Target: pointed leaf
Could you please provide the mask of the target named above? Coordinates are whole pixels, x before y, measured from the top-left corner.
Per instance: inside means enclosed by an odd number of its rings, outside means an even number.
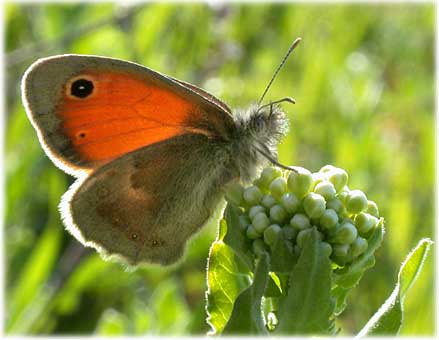
[[[331,296],[331,274],[332,270],[330,260],[323,250],[319,245],[317,233],[315,229],[306,238],[300,257],[290,276],[290,287],[286,297],[281,297],[279,303],[279,312],[278,316],[279,322],[276,332],[282,334],[328,334],[333,322],[330,319],[333,313],[335,305],[333,298]]]
[[[404,310],[403,301],[408,290],[413,284],[422,268],[430,247],[433,242],[429,239],[426,238],[421,240],[418,244],[408,255],[400,269],[396,286],[391,295],[360,332],[357,337],[362,337],[368,335],[397,335],[400,329],[403,320]]]
[[[336,304],[335,308],[334,313],[336,316],[342,313],[346,307],[347,305],[347,298],[349,291],[350,293],[351,288],[344,288],[340,286],[336,286],[332,291],[332,294],[336,300]]]
[[[288,247],[287,242],[284,238],[283,233],[278,233],[274,244],[272,248],[271,255],[271,266],[270,270],[277,273],[289,273],[292,269],[297,260],[294,256],[292,250]]]
[[[241,293],[236,300],[231,317],[224,329],[223,334],[259,334],[259,335],[268,333],[265,327],[261,309],[262,297],[266,288],[268,279],[269,261],[268,254],[262,253],[257,261],[254,278],[252,285]]]
[[[224,212],[224,218],[226,221],[227,228],[223,238],[224,243],[230,246],[241,259],[251,268],[253,267],[253,258],[251,250],[251,242],[246,237],[244,232],[243,232],[239,222],[239,208],[238,208],[232,204],[228,204]]]
[[[210,334],[214,334],[221,333],[231,314],[235,300],[241,291],[250,285],[250,273],[249,269],[235,253],[232,248],[226,245],[221,239],[212,244],[208,261],[207,278],[208,289],[206,294],[207,302],[206,310],[208,315],[207,322],[212,328]],[[222,220],[221,227],[225,227],[226,223]]]

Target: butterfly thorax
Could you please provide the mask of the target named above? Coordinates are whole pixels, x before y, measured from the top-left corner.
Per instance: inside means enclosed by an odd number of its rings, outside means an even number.
[[[274,105],[261,108],[254,105],[247,110],[239,111],[235,114],[234,119],[236,128],[234,134],[231,145],[232,152],[235,156],[233,158],[241,180],[244,182],[249,182],[256,176],[257,170],[265,165],[270,161],[263,154],[269,155],[273,159],[277,159],[277,151],[276,146],[280,140],[288,132],[288,122],[285,114],[278,105]]]

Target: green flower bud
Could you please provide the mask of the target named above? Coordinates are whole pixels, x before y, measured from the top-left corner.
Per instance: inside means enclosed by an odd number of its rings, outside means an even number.
[[[253,219],[252,224],[255,230],[260,234],[262,234],[266,228],[270,225],[270,221],[266,214],[264,212],[260,212],[256,214]]]
[[[240,215],[239,218],[239,225],[242,230],[245,230],[250,223],[251,225],[251,222],[248,216],[244,215]]]
[[[260,237],[261,236],[256,230],[253,226],[253,225],[249,224],[247,228],[246,233],[247,238],[252,239],[256,239]]]
[[[329,200],[335,197],[336,191],[334,186],[331,182],[324,180],[326,181],[322,181],[315,186],[314,191],[315,193],[319,194],[325,198],[327,200]]]
[[[296,231],[298,230],[292,227],[287,225],[287,226],[282,227],[282,231],[285,239],[293,241],[296,237],[298,232]]]
[[[329,243],[325,242],[320,242],[319,246],[320,246],[321,249],[323,249],[324,254],[329,257],[331,255],[332,251],[332,247]]]
[[[327,180],[327,178],[325,174],[323,173],[312,173],[313,181],[312,189],[313,188],[314,188],[320,183]]]
[[[310,221],[311,225],[314,226],[318,226],[319,224],[320,218],[311,218]]]
[[[335,229],[335,231],[331,233],[331,236],[329,237],[329,241],[341,244],[350,244],[354,242],[357,237],[358,233],[357,230],[353,224],[349,222],[345,221]]]
[[[330,173],[338,170],[339,168],[336,167],[332,165],[326,165],[322,167],[319,171],[321,173]]]
[[[348,180],[348,175],[345,170],[337,168],[334,169],[329,175],[329,180],[334,186],[336,190],[336,192],[340,192],[347,184]]]
[[[298,244],[300,248],[303,248],[304,242],[305,237],[311,233],[313,229],[309,228],[308,229],[300,230],[297,235],[296,240],[297,246]],[[323,235],[321,232],[317,231],[318,240],[321,241],[323,240]]]
[[[265,188],[260,178],[257,178],[253,180],[252,184],[257,187],[262,191],[260,192],[266,193],[264,192],[268,191],[268,189],[266,186]]]
[[[271,224],[264,232],[263,238],[264,236],[264,242],[268,245],[273,246],[278,236],[278,234],[282,233],[282,230],[280,226],[276,224]]]
[[[267,189],[274,179],[275,179],[282,176],[282,172],[279,168],[275,167],[268,167],[263,169],[259,178],[258,184]]]
[[[343,211],[344,207],[343,208],[343,203],[338,198],[334,198],[328,201],[327,201],[326,205],[327,209],[331,209],[337,212],[338,213]]]
[[[285,193],[281,198],[281,203],[287,212],[291,214],[296,212],[300,205],[300,202],[296,196],[292,193]]]
[[[360,190],[353,190],[349,192],[349,194],[346,199],[346,207],[348,212],[353,214],[357,214],[367,209],[368,205],[368,201],[365,194]]]
[[[290,225],[294,228],[301,230],[311,227],[310,221],[308,217],[306,215],[302,214],[298,213],[300,214],[295,214],[290,221]]]
[[[333,256],[340,257],[347,257],[349,253],[350,246],[347,244],[336,244],[332,246],[333,253]]]
[[[257,239],[253,241],[252,246],[253,253],[258,255],[266,251],[266,247],[264,241],[261,239]]]
[[[336,195],[336,198],[340,200],[340,202],[344,205],[346,205],[347,198],[349,194],[349,191],[345,190],[344,190],[340,192]]]
[[[330,229],[336,226],[339,220],[338,216],[335,210],[331,209],[327,209],[320,218],[319,224],[320,224],[322,228],[326,229]]]
[[[257,178],[256,178],[252,181],[252,185],[257,186],[263,193],[268,191],[268,188],[264,186],[264,184],[259,177]]]
[[[282,205],[277,204],[270,208],[270,216],[271,220],[277,223],[282,223],[287,217],[287,213],[283,207],[282,206]]]
[[[326,208],[326,203],[324,197],[318,194],[314,193],[310,192],[312,193],[307,194],[303,201],[303,206],[306,213],[310,218],[318,218],[322,216]]]
[[[235,182],[233,182],[227,186],[226,191],[225,197],[228,202],[234,204],[238,206],[242,206],[243,202],[243,193],[244,189],[239,183]]]
[[[243,193],[243,197],[245,202],[250,205],[258,205],[262,198],[262,193],[260,189],[256,186],[251,186],[247,188],[246,188]]]
[[[261,203],[264,207],[268,209],[270,208],[277,203],[276,199],[271,195],[269,194],[265,194],[262,199]]]
[[[370,200],[368,201],[367,212],[370,214],[376,217],[379,217],[379,212],[377,204],[373,201]]]
[[[261,212],[265,212],[265,208],[264,207],[259,205],[254,205],[256,206],[252,206],[249,210],[248,215],[251,221],[253,219],[257,213]]]
[[[272,196],[278,199],[286,192],[287,188],[287,183],[286,179],[282,177],[278,177],[272,181],[269,187],[270,193],[271,191]]]
[[[299,200],[306,195],[310,191],[313,184],[313,178],[311,172],[308,170],[300,167],[296,167],[297,172],[290,172],[287,183],[289,190],[296,195]]]
[[[342,219],[341,218],[341,223],[346,223],[344,222],[349,223],[354,224],[354,223],[353,219],[346,217]]]
[[[355,241],[352,243],[351,248],[351,253],[353,257],[356,257],[360,255],[366,251],[368,247],[368,243],[367,240],[361,237],[357,237]]]
[[[363,235],[367,234],[370,230],[374,228],[374,226],[378,223],[378,219],[375,217],[367,213],[362,212],[356,215],[354,222],[360,234]]]

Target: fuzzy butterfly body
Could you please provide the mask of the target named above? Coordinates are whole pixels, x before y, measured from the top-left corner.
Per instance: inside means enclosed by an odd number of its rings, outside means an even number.
[[[266,156],[276,159],[276,145],[288,128],[284,113],[276,106],[251,108],[233,115],[227,105],[204,90],[133,63],[104,57],[77,55],[61,55],[39,60],[26,71],[22,83],[22,96],[27,113],[47,154],[58,167],[78,178],[62,198],[60,209],[67,229],[84,245],[93,247],[104,255],[119,258],[130,264],[146,262],[168,265],[181,258],[187,240],[205,224],[220,201],[224,187],[232,181],[248,182],[255,176],[257,169],[267,162]]]

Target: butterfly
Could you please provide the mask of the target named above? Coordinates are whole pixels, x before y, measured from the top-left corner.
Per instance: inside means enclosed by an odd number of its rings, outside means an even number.
[[[292,100],[288,98],[265,105],[255,105],[244,111],[235,113],[224,103],[207,92],[191,84],[181,81],[134,63],[106,57],[70,54],[54,56],[38,60],[27,69],[22,80],[22,98],[28,116],[48,157],[61,169],[77,179],[61,199],[60,208],[62,219],[68,231],[85,246],[92,247],[105,256],[115,258],[131,265],[147,262],[167,265],[177,262],[182,256],[187,242],[208,220],[222,198],[224,189],[229,184],[237,181],[250,182],[259,168],[270,161],[277,164],[276,146],[288,127],[286,116],[277,103]]]

